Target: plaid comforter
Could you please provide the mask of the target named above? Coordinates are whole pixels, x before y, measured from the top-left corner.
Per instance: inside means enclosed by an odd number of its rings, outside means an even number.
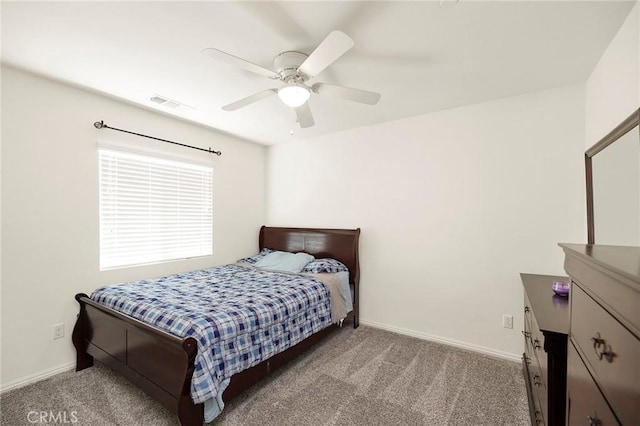
[[[197,404],[218,395],[222,381],[296,344],[332,323],[329,291],[321,281],[306,275],[272,272],[236,265],[226,265],[159,278],[106,286],[97,289],[90,297],[95,301],[179,337],[193,337],[199,342],[191,388],[191,397]]]

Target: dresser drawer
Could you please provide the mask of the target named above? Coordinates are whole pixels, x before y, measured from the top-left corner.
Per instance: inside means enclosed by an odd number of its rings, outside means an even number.
[[[609,426],[617,425],[619,424],[606,401],[602,396],[597,387],[590,374],[587,370],[572,344],[569,344],[568,353],[568,376],[567,381],[568,403],[568,426],[584,426],[588,425]]]
[[[529,346],[527,353],[531,357],[533,362],[537,364],[539,368],[539,374],[546,386],[547,368],[547,355],[543,348],[544,344],[544,336],[539,327],[535,317],[528,308],[528,300],[525,294],[525,300],[524,333],[526,342]]]
[[[608,272],[599,267],[594,267],[574,257],[567,257],[565,261],[565,268],[574,281],[578,282],[581,286],[586,287],[594,294],[596,298],[606,304],[606,308],[637,334],[640,335],[640,309],[638,309],[639,298],[637,285],[630,282],[628,277],[620,276],[613,276]],[[623,255],[611,253],[611,258],[615,258],[624,259]],[[632,254],[631,257],[637,257],[637,254]]]
[[[533,315],[531,304],[525,292],[524,301],[524,305],[525,303],[524,310],[524,323],[525,331],[530,331],[531,327],[531,319]]]
[[[640,341],[599,305],[576,284],[572,289],[571,331],[572,339],[583,356],[585,363],[589,366],[593,376],[622,423],[626,425],[638,424],[640,417],[640,352]]]
[[[540,371],[541,378],[546,387],[547,383],[547,354],[544,349],[544,336],[539,327],[535,318],[536,317],[531,317],[532,324],[530,334],[530,342],[532,350],[537,360]]]
[[[545,384],[542,378],[540,367],[529,339],[526,339],[525,350],[525,356],[527,360],[528,380],[534,403],[534,413],[536,425],[544,425],[547,414],[547,393]]]

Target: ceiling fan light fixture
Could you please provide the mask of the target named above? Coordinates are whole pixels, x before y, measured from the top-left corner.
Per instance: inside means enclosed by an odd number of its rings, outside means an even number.
[[[309,99],[310,95],[309,89],[301,85],[291,83],[279,89],[277,93],[279,98],[288,106],[292,108],[296,108],[302,105]]]

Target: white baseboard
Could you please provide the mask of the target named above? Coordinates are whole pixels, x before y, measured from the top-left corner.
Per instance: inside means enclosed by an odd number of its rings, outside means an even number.
[[[388,325],[372,321],[360,319],[360,324],[425,340],[435,342],[492,356],[516,362],[521,362],[521,355],[497,350],[451,339],[420,332],[412,330]],[[43,380],[61,373],[73,370],[76,365],[75,361],[46,370],[3,384],[0,388],[0,394],[15,389]]]
[[[521,362],[521,355],[497,350],[451,339],[407,329],[388,325],[372,321],[360,319],[360,324],[392,332],[417,338],[424,340],[431,341],[476,352],[510,361]]]
[[[4,384],[0,388],[0,394],[4,393],[8,391],[22,387],[48,378],[64,372],[70,371],[75,369],[76,363],[72,362],[73,363],[68,363],[27,376]]]

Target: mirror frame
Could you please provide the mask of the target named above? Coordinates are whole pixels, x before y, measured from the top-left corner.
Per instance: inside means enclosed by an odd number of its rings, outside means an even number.
[[[587,213],[588,244],[595,244],[595,229],[594,206],[593,180],[592,157],[600,152],[618,140],[624,135],[636,127],[640,125],[640,108],[635,111],[626,119],[603,138],[585,152],[586,191]]]

